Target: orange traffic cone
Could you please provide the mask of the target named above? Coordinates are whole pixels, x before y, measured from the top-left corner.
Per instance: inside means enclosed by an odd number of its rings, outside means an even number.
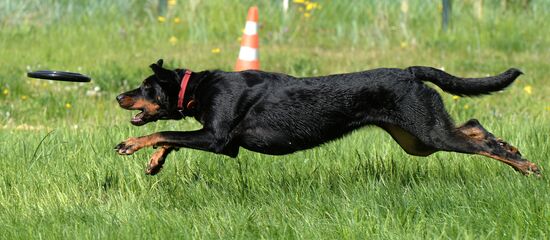
[[[257,70],[260,68],[259,55],[259,40],[257,31],[258,27],[258,9],[256,6],[249,8],[246,24],[243,34],[241,42],[241,46],[237,62],[235,68],[236,71],[248,70],[249,69]]]

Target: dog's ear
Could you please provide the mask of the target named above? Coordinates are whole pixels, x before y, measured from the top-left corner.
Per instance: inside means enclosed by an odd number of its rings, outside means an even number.
[[[172,71],[173,70],[166,69],[162,67],[163,63],[163,59],[159,59],[156,63],[151,64],[150,66],[159,81],[164,82],[168,82],[174,80],[174,79],[177,80],[177,76],[176,72]]]
[[[151,64],[150,67],[153,71],[156,75],[156,73],[162,71],[163,59],[159,59],[156,63]]]

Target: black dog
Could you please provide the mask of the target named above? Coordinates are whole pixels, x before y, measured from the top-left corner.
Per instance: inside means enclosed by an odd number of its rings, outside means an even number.
[[[482,78],[459,78],[430,67],[411,67],[404,69],[381,68],[362,72],[307,78],[296,78],[285,74],[256,71],[231,72],[215,71],[192,72],[180,69],[169,70],[162,67],[161,60],[150,66],[155,74],[145,79],[140,88],[118,95],[117,100],[121,107],[130,110],[142,110],[130,122],[135,125],[142,125],[156,120],[179,119],[190,116],[198,120],[203,126],[201,130],[180,132],[161,132],[137,138],[131,138],[114,147],[119,154],[129,155],[145,147],[160,147],[153,155],[147,169],[147,174],[155,174],[159,172],[167,156],[171,151],[182,147],[202,150],[237,157],[240,147],[266,154],[281,155],[311,148],[343,136],[358,128],[368,125],[376,125],[388,132],[408,154],[420,156],[427,156],[438,151],[449,151],[484,155],[504,162],[523,174],[540,174],[540,170],[535,164],[523,159],[516,148],[499,139],[482,127],[478,120],[472,119],[457,128],[446,111],[440,96],[436,91],[425,85],[422,81],[430,81],[445,91],[457,95],[475,96],[501,90],[513,82],[522,73],[516,69],[511,69],[497,76]]]

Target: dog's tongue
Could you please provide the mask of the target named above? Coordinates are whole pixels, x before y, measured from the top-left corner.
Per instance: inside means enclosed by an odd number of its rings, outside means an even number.
[[[131,119],[131,123],[135,125],[142,125],[146,122],[143,121],[144,112],[140,112],[140,113],[136,115]]]

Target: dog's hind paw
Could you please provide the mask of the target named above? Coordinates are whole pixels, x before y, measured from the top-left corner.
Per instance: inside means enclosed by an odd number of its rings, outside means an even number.
[[[512,161],[510,165],[516,170],[526,176],[530,176],[533,175],[538,177],[542,177],[541,169],[534,163],[529,161],[525,159],[521,159],[520,161]]]
[[[526,169],[525,175],[534,175],[538,177],[542,177],[541,169],[535,164],[530,162],[528,162],[528,165]]]

